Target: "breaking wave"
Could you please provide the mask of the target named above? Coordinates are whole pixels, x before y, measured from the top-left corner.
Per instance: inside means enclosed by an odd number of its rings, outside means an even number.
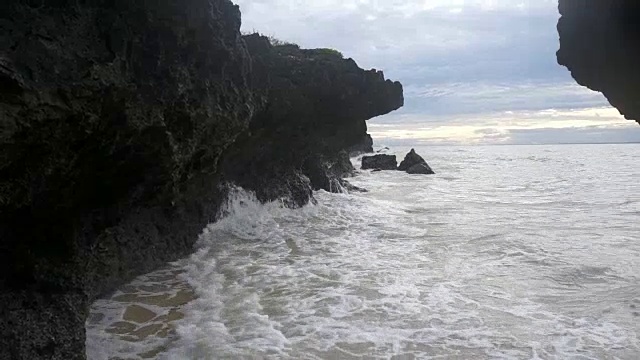
[[[399,172],[361,173],[350,181],[355,185],[369,189],[369,193],[333,194],[321,191],[315,195],[319,203],[293,211],[276,202],[261,205],[251,193],[234,187],[225,208],[226,217],[204,229],[193,255],[161,271],[141,277],[112,298],[95,302],[88,326],[89,358],[234,359],[279,358],[287,359],[430,358],[635,359],[640,352],[640,248],[637,217],[640,207],[636,146],[594,145],[588,146],[474,147],[464,148],[426,147],[417,149],[437,172],[437,176],[416,176]],[[151,311],[143,317],[123,319],[126,310],[136,305]]]

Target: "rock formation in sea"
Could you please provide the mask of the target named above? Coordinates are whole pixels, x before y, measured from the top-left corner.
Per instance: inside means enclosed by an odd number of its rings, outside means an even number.
[[[239,8],[227,0],[93,1],[49,1],[7,0],[0,2],[0,272],[0,359],[85,359],[85,320],[91,301],[138,275],[153,270],[168,261],[187,255],[204,226],[215,219],[224,197],[224,183],[233,182],[255,191],[262,201],[281,198],[292,207],[307,203],[312,189],[331,189],[352,169],[346,151],[366,137],[366,119],[397,109],[403,104],[402,85],[384,79],[382,72],[361,70],[355,62],[327,49],[305,50],[293,46],[275,47],[258,34],[241,39]]]
[[[363,156],[362,158],[361,169],[365,170],[369,169],[380,170],[397,170],[397,161],[395,155],[378,154],[371,156]]]
[[[617,108],[627,119],[637,120],[640,124],[640,72],[636,63],[640,55],[640,3],[636,0],[559,0],[560,17],[557,28],[560,36],[560,48],[557,53],[558,63],[567,67],[576,81],[580,84],[596,91],[602,92],[613,106]]]
[[[410,174],[435,174],[425,160],[419,155],[414,151],[416,150],[412,148],[399,165],[397,170],[404,171]]]

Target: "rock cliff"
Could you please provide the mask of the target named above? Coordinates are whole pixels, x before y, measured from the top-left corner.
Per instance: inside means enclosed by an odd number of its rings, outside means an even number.
[[[386,81],[381,72],[360,70],[354,62],[327,50],[303,50],[294,46],[274,47],[258,34],[241,39],[239,8],[226,0],[162,0],[147,2],[116,0],[5,0],[0,5],[0,284],[0,359],[84,359],[84,323],[90,301],[136,276],[189,253],[202,227],[214,220],[225,193],[220,185],[230,181],[256,191],[261,201],[283,198],[290,207],[307,203],[311,189],[331,189],[351,168],[344,150],[366,137],[366,119],[394,110],[403,104],[401,84]]]
[[[295,44],[272,46],[266,37],[253,34],[244,37],[252,60],[252,82],[256,94],[260,94],[264,102],[258,110],[247,131],[235,143],[227,153],[223,163],[225,178],[245,188],[254,190],[261,201],[268,201],[285,196],[294,205],[302,205],[309,199],[310,189],[333,191],[341,187],[341,178],[348,175],[353,169],[346,151],[355,145],[359,145],[366,136],[366,120],[393,111],[403,105],[403,93],[401,83],[385,80],[382,71],[360,69],[353,59],[343,59],[341,54],[327,49],[301,49]],[[286,185],[281,179],[291,179]],[[308,178],[310,185],[305,184]]]
[[[617,108],[626,118],[640,122],[640,72],[636,62],[640,55],[640,2],[633,0],[559,0],[559,9],[561,16],[557,26],[560,37],[560,48],[557,54],[558,63],[567,67],[576,81],[580,84],[596,91],[602,92],[613,106]]]

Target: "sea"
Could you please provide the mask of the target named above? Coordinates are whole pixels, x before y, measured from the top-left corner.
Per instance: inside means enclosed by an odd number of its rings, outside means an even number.
[[[109,298],[95,301],[86,325],[88,359],[577,359],[640,359],[640,144],[586,145],[480,146],[415,146],[437,175],[412,175],[397,171],[360,171],[348,181],[369,191],[346,193],[315,192],[317,203],[295,210],[284,208],[280,202],[260,204],[250,192],[235,187],[225,207],[225,217],[204,229],[191,256],[127,284]],[[411,147],[397,147],[386,151],[402,159]],[[352,162],[359,168],[359,157]]]

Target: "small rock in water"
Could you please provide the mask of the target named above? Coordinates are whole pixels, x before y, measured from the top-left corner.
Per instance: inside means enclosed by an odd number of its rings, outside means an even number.
[[[393,170],[396,170],[397,164],[396,156],[394,155],[378,154],[380,155],[368,156],[364,156],[362,159],[362,164],[361,169],[365,170],[368,169]]]
[[[410,174],[435,174],[431,168],[421,156],[416,153],[414,149],[411,150],[405,157],[398,168],[401,171],[405,171]]]
[[[425,163],[421,163],[419,164],[414,165],[405,171],[408,173],[411,174],[435,174],[431,168]]]
[[[406,171],[413,166],[422,163],[426,163],[424,159],[419,155],[417,154],[413,148],[412,148],[410,152],[406,155],[404,159],[400,164],[398,168],[398,170],[402,171]]]

